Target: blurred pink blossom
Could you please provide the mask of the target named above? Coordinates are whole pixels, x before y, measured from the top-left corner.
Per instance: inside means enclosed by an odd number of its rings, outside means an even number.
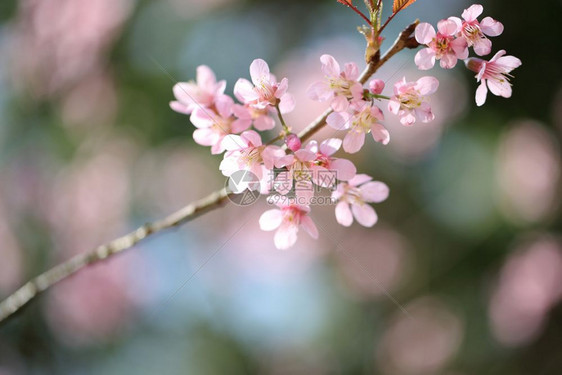
[[[92,0],[85,2],[78,2],[74,0],[21,0],[19,3],[18,18],[13,30],[13,47],[14,69],[18,78],[23,78],[27,89],[37,96],[52,95],[77,84],[92,72],[100,72],[103,62],[104,56],[119,33],[121,26],[131,13],[133,0]],[[21,79],[14,82],[19,84]]]
[[[562,243],[556,239],[545,236],[532,242],[521,245],[517,251],[509,257],[501,270],[498,283],[493,292],[489,307],[489,314],[492,331],[498,341],[507,346],[519,346],[530,342],[536,338],[544,324],[550,309],[562,298]]]
[[[54,236],[54,247],[59,251],[56,255],[57,260],[65,260],[76,254],[92,250],[101,243],[110,240],[124,232],[126,228],[130,191],[128,172],[135,155],[135,146],[128,141],[115,139],[109,142],[105,140],[99,145],[85,145],[83,151],[87,155],[86,149],[93,148],[94,157],[79,156],[76,161],[59,175],[57,185],[53,187],[49,220]],[[134,299],[130,293],[129,285],[131,268],[134,264],[131,260],[132,253],[91,267],[56,286],[48,295],[47,308],[47,316],[53,332],[70,345],[78,344],[85,345],[112,337],[127,327],[134,308]]]
[[[432,297],[423,297],[406,306],[407,314],[399,310],[385,333],[377,350],[377,360],[380,368],[384,374],[395,375],[432,375],[438,373],[453,357],[459,349],[463,336],[463,325],[461,319],[450,311],[442,302]]]
[[[222,80],[217,82],[214,72],[207,65],[199,65],[196,70],[196,82],[181,82],[174,84],[173,91],[176,100],[170,102],[170,106],[174,111],[185,114],[191,114],[196,108],[201,107],[210,109],[214,107],[218,98],[223,95],[226,87],[226,81]]]
[[[556,211],[560,203],[559,191],[561,170],[560,153],[559,145],[553,141],[553,136],[543,124],[530,120],[512,123],[500,140],[496,161],[498,185],[498,198],[501,209],[507,219],[516,223],[525,223],[541,221],[549,217]]]
[[[393,293],[402,281],[406,280],[408,269],[407,259],[409,245],[407,239],[391,228],[380,225],[370,230],[354,229],[347,229],[342,246],[345,250],[336,253],[338,260],[338,265],[343,274],[345,284],[353,295],[363,299],[367,299],[375,297],[387,298],[386,293]],[[352,230],[351,235],[348,231]]]

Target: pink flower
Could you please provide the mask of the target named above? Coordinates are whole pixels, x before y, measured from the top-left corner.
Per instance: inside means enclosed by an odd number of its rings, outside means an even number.
[[[332,194],[332,198],[338,201],[335,210],[336,219],[338,223],[344,226],[350,226],[353,221],[353,217],[362,225],[366,227],[371,227],[377,222],[378,218],[375,211],[368,203],[379,203],[387,199],[389,192],[388,186],[382,182],[372,181],[372,177],[364,174],[358,174],[348,182],[340,183]]]
[[[290,204],[289,199],[282,199],[277,203],[278,209],[272,209],[267,211],[262,214],[259,220],[260,228],[265,231],[277,230],[274,236],[274,244],[279,249],[287,249],[295,244],[300,226],[314,239],[318,238],[318,231],[313,221],[308,215],[310,208],[302,205]]]
[[[257,109],[247,104],[243,105],[236,104],[234,108],[234,113],[236,117],[245,119],[251,121],[253,125],[257,130],[261,131],[270,130],[275,127],[275,120],[271,116],[273,111],[269,108]]]
[[[509,80],[512,76],[510,72],[522,64],[521,60],[513,56],[505,56],[506,50],[501,50],[488,61],[477,58],[471,58],[466,61],[466,65],[468,69],[477,73],[477,82],[482,82],[476,91],[476,102],[478,106],[483,105],[486,100],[488,89],[495,95],[507,98],[511,97],[512,89]]]
[[[291,95],[286,93],[288,86],[288,82],[287,78],[283,78],[279,83],[276,79],[270,72],[268,64],[263,59],[255,59],[250,66],[250,73],[252,82],[242,78],[237,81],[234,88],[234,94],[239,100],[253,108],[260,110],[272,106],[279,105],[284,113],[290,112],[294,107],[294,102]]]
[[[264,166],[266,171],[274,169],[274,164],[277,159],[285,155],[285,153],[280,147],[271,145],[269,146],[263,145],[260,135],[251,129],[242,133],[240,136],[231,134],[225,136],[221,143],[226,152],[219,168],[224,176],[230,176],[235,172],[241,170],[248,170],[261,180],[264,176]]]
[[[439,21],[437,34],[432,25],[425,23],[420,23],[416,28],[415,33],[415,37],[419,44],[428,46],[416,54],[415,59],[415,63],[420,70],[427,70],[433,67],[436,59],[440,61],[440,67],[447,69],[452,69],[456,64],[458,59],[466,59],[468,56],[468,46],[465,38],[455,38],[456,34],[460,31],[462,24],[461,20],[456,17],[449,17],[448,19]]]
[[[338,151],[342,144],[342,139],[330,138],[325,140],[318,146],[317,141],[311,140],[305,147],[306,150],[316,154],[316,158],[313,163],[318,167],[316,168],[317,174],[317,185],[325,187],[332,187],[336,180],[348,181],[356,175],[356,166],[349,160],[331,157],[332,155]]]
[[[407,82],[405,77],[394,85],[394,96],[392,96],[388,104],[388,110],[394,114],[400,116],[400,121],[403,125],[410,126],[418,119],[425,123],[434,120],[434,115],[431,110],[430,104],[426,100],[425,96],[435,93],[439,85],[439,81],[434,77],[426,76],[419,79],[415,82]]]
[[[197,107],[212,108],[215,102],[224,92],[227,83],[224,80],[217,82],[214,74],[208,66],[202,65],[197,68],[196,83],[192,82],[181,82],[174,85],[173,89],[174,95],[177,100],[170,102],[170,106],[174,111],[185,114],[191,114]]]
[[[473,46],[474,50],[477,55],[482,56],[489,54],[491,51],[492,42],[485,36],[499,36],[504,30],[503,24],[490,17],[486,17],[480,22],[476,19],[483,13],[483,6],[478,4],[474,4],[462,12],[462,17],[464,20],[459,34],[467,41],[469,47]]]
[[[320,101],[329,101],[333,110],[337,112],[344,111],[349,107],[349,101],[361,100],[363,93],[363,85],[357,81],[360,75],[356,63],[346,63],[343,71],[341,71],[339,63],[331,56],[326,54],[321,56],[322,70],[325,75],[325,80],[313,84],[309,87],[308,92],[309,97],[313,100]]]
[[[370,102],[360,101],[352,104],[350,108],[351,112],[335,112],[329,115],[327,119],[327,124],[337,130],[349,130],[343,141],[343,147],[346,152],[351,153],[355,153],[359,151],[363,145],[365,140],[365,134],[371,132],[373,138],[376,142],[380,142],[385,145],[389,143],[390,137],[389,133],[383,125],[379,123],[384,117],[381,110],[376,106],[372,105]]]
[[[233,99],[225,95],[221,95],[215,99],[215,105],[216,111],[209,108],[200,107],[196,107],[191,115],[190,120],[198,129],[194,130],[193,137],[196,143],[205,146],[212,146],[211,150],[212,154],[219,154],[223,152],[222,140],[226,135],[234,133],[239,133],[249,128],[251,124],[251,120],[247,119],[236,119],[233,115],[234,103]]]
[[[314,195],[314,188],[312,184],[312,180],[316,180],[318,167],[314,163],[316,155],[308,150],[300,149],[295,152],[291,155],[287,155],[276,160],[275,165],[278,168],[287,168],[287,171],[280,172],[275,179],[274,188],[280,194],[285,195],[289,193],[295,184],[295,191],[298,204],[308,204]]]

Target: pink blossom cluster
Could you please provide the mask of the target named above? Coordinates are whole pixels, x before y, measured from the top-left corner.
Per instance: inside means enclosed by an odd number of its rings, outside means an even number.
[[[388,99],[388,111],[399,116],[401,123],[405,125],[412,125],[418,120],[422,122],[428,122],[435,119],[428,100],[428,96],[436,92],[439,83],[436,78],[428,76],[412,82],[408,82],[405,77],[394,84],[394,91],[392,97],[381,95],[386,85],[381,79],[373,79],[368,84],[368,88],[363,87],[357,65],[353,62],[345,63],[343,70],[337,61],[330,55],[324,55],[320,58],[322,65],[322,70],[325,76],[324,80],[312,84],[308,91],[309,97],[314,100],[329,102],[333,112],[327,118],[327,124],[334,129],[347,132],[343,140],[343,150],[349,153],[356,153],[362,148],[365,142],[366,134],[370,133],[374,140],[385,145],[390,142],[390,132],[383,126],[384,114],[378,104],[379,100]]]
[[[488,89],[495,95],[507,98],[511,97],[512,91],[509,81],[511,71],[520,66],[521,62],[518,58],[511,56],[504,56],[506,52],[502,49],[489,61],[478,58],[469,58],[469,50],[471,46],[477,56],[486,56],[492,52],[492,43],[488,37],[494,37],[502,34],[504,27],[502,23],[490,17],[486,17],[479,22],[478,18],[483,12],[483,6],[479,4],[474,4],[462,12],[461,17],[450,17],[438,22],[436,31],[434,27],[428,23],[421,23],[416,27],[415,36],[417,42],[426,47],[420,50],[415,57],[415,62],[420,70],[430,70],[435,64],[436,60],[440,60],[440,66],[445,69],[450,69],[454,67],[459,59],[464,60],[468,69],[477,73],[476,78],[480,85],[476,92],[476,102],[478,106],[483,105],[486,100]]]
[[[371,130],[376,140],[387,144],[389,139],[388,132],[379,121],[383,119],[382,111],[373,104],[373,95],[378,95],[384,87],[382,81],[374,80],[366,91],[358,80],[359,75],[357,66],[351,62],[340,75],[338,63],[330,56],[326,55],[321,58],[324,70],[335,76],[339,83],[332,87],[319,83],[312,85],[310,92],[316,92],[324,100],[330,99],[343,128],[350,130],[344,140],[333,137],[321,141],[311,140],[305,144],[284,122],[283,115],[294,108],[293,97],[287,92],[288,82],[286,77],[279,81],[272,75],[266,62],[260,59],[254,60],[250,67],[251,81],[241,78],[234,85],[234,95],[239,102],[225,94],[226,81],[218,81],[208,66],[198,66],[196,82],[177,83],[173,89],[176,100],[170,103],[171,109],[190,116],[191,123],[196,127],[193,136],[196,143],[211,147],[212,154],[224,154],[219,169],[226,176],[231,176],[238,171],[247,171],[257,178],[257,184],[245,183],[237,193],[242,193],[247,190],[258,190],[262,194],[271,195],[267,202],[275,202],[277,208],[266,211],[259,220],[260,227],[266,231],[275,230],[274,243],[279,249],[286,249],[296,242],[299,229],[303,229],[315,239],[318,235],[318,229],[310,217],[311,205],[316,194],[326,190],[332,192],[329,201],[337,207],[335,213],[337,221],[343,225],[350,226],[348,213],[354,216],[361,225],[372,226],[377,222],[377,215],[369,203],[382,202],[388,195],[388,187],[381,182],[370,182],[372,178],[365,175],[358,175],[355,165],[349,160],[334,156],[342,147],[349,152],[357,152],[363,143],[354,133],[366,135]],[[273,129],[279,121],[283,127],[278,136],[268,143],[263,141],[261,132]],[[415,95],[420,86],[412,83],[412,91],[397,89],[394,101],[404,94]],[[349,127],[344,122],[352,117],[356,118]],[[274,141],[283,141],[284,145],[276,145]],[[331,116],[329,123],[336,118]]]
[[[346,132],[341,139],[333,136],[321,141],[311,140],[304,144],[285,122],[283,116],[294,109],[295,103],[292,95],[288,93],[288,78],[278,80],[270,71],[268,64],[263,59],[255,59],[250,66],[251,81],[240,77],[234,87],[234,96],[238,101],[225,94],[226,81],[218,81],[208,66],[198,66],[196,82],[177,83],[174,87],[175,100],[169,104],[173,110],[188,115],[196,129],[193,134],[196,143],[211,147],[211,154],[224,154],[220,167],[221,172],[232,179],[238,171],[250,172],[255,180],[238,184],[230,192],[238,194],[253,190],[269,196],[268,203],[275,202],[277,208],[265,211],[258,222],[264,231],[275,231],[274,242],[279,249],[286,249],[295,244],[300,227],[315,239],[319,231],[310,216],[311,206],[324,190],[331,191],[331,203],[335,205],[336,222],[344,226],[350,226],[354,220],[366,227],[374,225],[378,218],[370,203],[378,203],[387,199],[389,192],[388,186],[364,174],[357,174],[357,168],[350,160],[334,156],[341,150],[351,154],[356,153],[364,146],[366,136],[370,133],[375,142],[385,145],[390,142],[390,133],[383,123],[385,119],[384,109],[390,114],[398,117],[402,125],[411,126],[417,122],[428,123],[436,118],[430,106],[430,96],[438,90],[439,82],[434,76],[424,76],[411,82],[404,77],[394,83],[392,95],[382,95],[386,85],[382,80],[361,75],[356,64],[349,62],[341,66],[334,57],[326,54],[320,57],[323,79],[312,84],[306,92],[311,100],[328,103],[330,110],[325,123],[337,131]],[[465,10],[461,18],[451,17],[438,23],[437,32],[429,23],[420,23],[415,29],[415,38],[424,48],[417,53],[415,62],[420,70],[428,70],[439,60],[442,67],[448,69],[454,67],[459,59],[465,60],[468,68],[478,73],[477,78],[481,83],[476,96],[478,106],[484,103],[488,87],[494,95],[511,96],[511,86],[508,81],[509,73],[522,63],[516,57],[504,56],[505,51],[501,51],[489,61],[476,58],[468,59],[468,50],[471,46],[479,57],[491,52],[491,43],[487,36],[498,36],[503,30],[503,25],[490,17],[477,21],[484,8],[476,4]],[[282,128],[272,140],[264,143],[260,132],[274,130],[279,124]],[[386,99],[386,106],[380,105]]]

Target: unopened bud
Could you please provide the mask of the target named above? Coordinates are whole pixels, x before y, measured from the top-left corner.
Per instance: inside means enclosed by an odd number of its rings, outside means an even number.
[[[482,67],[482,65],[485,61],[481,59],[477,58],[471,58],[465,61],[465,63],[466,67],[470,70],[476,73],[479,73]]]
[[[301,145],[301,141],[297,135],[293,133],[289,133],[285,138],[285,143],[290,150],[294,152],[300,149],[302,144]]]
[[[377,94],[375,95],[381,94],[384,89],[385,85],[384,81],[383,81],[379,79],[374,79],[369,82],[369,91],[373,94]]]

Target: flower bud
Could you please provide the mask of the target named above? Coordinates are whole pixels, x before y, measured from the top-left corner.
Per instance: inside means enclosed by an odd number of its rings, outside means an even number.
[[[479,73],[482,67],[482,66],[485,61],[481,59],[477,58],[471,58],[466,60],[465,59],[465,64],[468,69],[476,73]]]
[[[300,149],[302,144],[301,145],[301,141],[297,135],[293,133],[289,133],[285,138],[285,143],[290,150],[294,152]]]
[[[384,89],[385,85],[384,81],[383,81],[379,79],[374,79],[369,82],[369,91],[373,94],[377,94],[375,95],[381,94]]]

